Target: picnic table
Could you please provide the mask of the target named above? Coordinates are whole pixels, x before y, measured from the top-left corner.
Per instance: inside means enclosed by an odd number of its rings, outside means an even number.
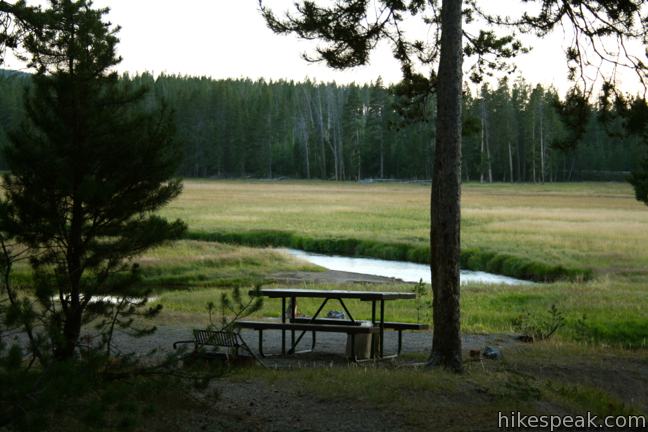
[[[259,330],[259,352],[263,357],[263,330],[282,330],[282,345],[281,354],[286,355],[286,332],[291,331],[291,346],[287,353],[292,354],[297,353],[296,347],[307,332],[312,332],[312,349],[300,352],[311,352],[315,346],[317,332],[332,332],[345,333],[350,336],[352,355],[355,359],[355,336],[359,334],[379,334],[380,341],[377,353],[372,343],[371,358],[381,359],[396,356],[400,353],[402,346],[402,330],[419,330],[427,328],[426,324],[391,322],[385,321],[385,303],[392,300],[407,299],[416,299],[416,294],[409,292],[353,291],[343,290],[322,290],[279,288],[269,288],[251,292],[249,294],[281,299],[281,322],[264,320],[254,321],[239,321],[236,325],[240,328]],[[363,326],[361,321],[356,320],[344,301],[353,299],[372,303],[371,326]],[[297,303],[298,298],[315,298],[322,299],[320,306],[312,317],[296,317]],[[320,318],[320,314],[330,300],[337,300],[345,311],[346,317],[342,319]],[[385,329],[398,331],[398,350],[395,355],[385,356],[383,342]],[[298,337],[295,332],[302,332]]]

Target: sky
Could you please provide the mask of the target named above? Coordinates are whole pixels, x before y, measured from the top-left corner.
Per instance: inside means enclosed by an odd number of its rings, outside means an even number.
[[[342,83],[357,82],[362,83],[375,81],[379,76],[388,84],[399,81],[400,71],[387,44],[379,45],[374,53],[368,66],[342,71],[335,71],[320,63],[313,64],[304,60],[300,55],[316,46],[316,42],[302,41],[293,36],[276,35],[267,28],[259,12],[257,0],[95,0],[95,5],[112,9],[108,17],[112,23],[121,26],[119,53],[124,59],[119,68],[120,72],[138,73],[143,72],[206,76],[217,78],[286,79],[300,81],[308,79]],[[568,89],[563,51],[569,36],[557,31],[545,40],[528,40],[534,50],[516,59],[519,73],[527,82],[555,86],[562,94]],[[264,0],[266,4],[279,13],[292,6],[294,0]],[[511,10],[520,1],[502,0],[492,1],[488,3],[501,11]],[[629,76],[623,85],[628,91],[637,88]],[[5,67],[21,68],[15,60],[7,57]],[[32,4],[45,2],[31,1]]]

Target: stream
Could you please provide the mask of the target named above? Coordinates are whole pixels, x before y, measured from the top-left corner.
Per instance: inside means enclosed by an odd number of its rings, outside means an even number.
[[[429,266],[415,263],[367,258],[332,256],[318,254],[292,249],[282,249],[293,256],[330,270],[358,273],[400,279],[406,282],[418,282],[422,279],[425,283],[431,283],[431,275]],[[534,282],[478,271],[461,270],[460,279],[462,284],[471,283],[515,285],[530,285]]]

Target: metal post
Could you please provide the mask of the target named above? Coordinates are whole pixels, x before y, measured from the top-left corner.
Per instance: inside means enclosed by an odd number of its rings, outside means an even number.
[[[375,324],[376,320],[376,302],[374,299],[372,302],[372,324]]]
[[[282,312],[281,317],[282,323],[285,323],[286,319],[285,320],[286,312],[286,298],[282,296]],[[282,329],[282,355],[286,355],[285,349],[286,337],[285,333],[285,329]]]
[[[375,359],[376,357],[376,352],[375,348],[376,348],[375,333],[371,333],[370,338],[371,336],[371,351],[370,349],[371,358]],[[376,301],[372,299],[372,315],[371,320],[372,326],[375,326],[376,322]]]
[[[381,299],[380,304],[380,358],[384,357],[383,356],[384,350],[384,299]]]
[[[292,296],[294,297],[291,297],[290,312],[290,322],[294,322],[295,317],[296,313],[297,304],[296,303],[296,297]],[[291,346],[293,351],[296,350],[295,341],[295,330],[291,330]]]
[[[261,357],[265,357],[265,355],[263,351],[263,331],[262,329],[258,329],[258,349]]]

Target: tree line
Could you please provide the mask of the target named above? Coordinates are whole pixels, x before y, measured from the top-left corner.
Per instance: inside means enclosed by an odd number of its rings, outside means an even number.
[[[425,100],[426,113],[411,122],[400,108],[402,101],[394,87],[385,87],[379,79],[371,84],[345,86],[329,83],[237,79],[217,80],[195,77],[144,74],[120,79],[150,88],[149,104],[167,103],[174,111],[176,123],[175,142],[182,150],[181,176],[190,177],[310,178],[341,180],[378,179],[430,179],[434,146],[434,100]],[[559,109],[568,97],[561,98],[553,87],[533,86],[519,77],[516,81],[504,79],[494,86],[484,85],[472,94],[467,91],[464,100],[463,179],[467,181],[495,182],[543,182],[589,180],[623,180],[629,171],[636,169],[644,150],[639,138],[612,133],[598,106],[588,102],[584,129],[575,137],[568,117]],[[23,117],[23,97],[30,75],[5,72],[0,77],[0,145],[6,145],[8,132],[17,126]]]

